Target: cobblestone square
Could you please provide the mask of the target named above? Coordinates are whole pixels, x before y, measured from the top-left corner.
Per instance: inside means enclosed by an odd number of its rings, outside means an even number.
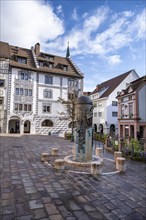
[[[0,136],[0,183],[1,187],[0,198],[0,219],[4,220],[7,219],[26,220],[35,219],[68,220],[84,220],[86,219],[93,220],[123,219],[128,220],[142,220],[146,219],[146,165],[144,162],[126,161],[127,168],[125,173],[113,173],[116,171],[114,162],[112,161],[114,158],[112,154],[104,151],[104,162],[102,175],[95,177],[88,173],[80,172],[73,172],[73,170],[66,169],[62,172],[57,171],[51,166],[56,158],[63,158],[67,155],[71,155],[74,143],[59,137],[51,136],[26,135],[22,136],[14,135],[8,136]],[[59,150],[59,155],[54,157],[50,156],[49,165],[42,163],[40,159],[41,155],[43,152],[51,154],[51,149],[56,146]]]

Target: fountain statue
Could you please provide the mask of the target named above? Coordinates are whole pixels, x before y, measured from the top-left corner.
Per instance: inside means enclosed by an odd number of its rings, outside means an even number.
[[[93,109],[93,105],[91,99],[87,96],[82,96],[78,98],[75,105],[75,130],[74,134],[75,140],[75,151],[74,160],[77,161],[85,162],[93,160],[92,159],[92,147],[93,143],[92,138],[92,121]]]
[[[90,168],[93,165],[98,163],[99,167],[103,160],[101,157],[93,155],[93,139],[92,124],[93,108],[93,104],[91,100],[88,96],[81,96],[76,100],[75,107],[75,125],[74,136],[75,144],[73,152],[74,152],[73,155],[69,155],[64,158],[66,165],[71,166],[71,168],[75,167],[82,170],[86,170]]]

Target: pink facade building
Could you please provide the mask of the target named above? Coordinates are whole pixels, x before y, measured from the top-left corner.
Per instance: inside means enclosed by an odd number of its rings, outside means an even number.
[[[140,78],[130,83],[130,84],[126,89],[119,93],[117,97],[118,101],[118,125],[119,135],[121,138],[128,139],[134,138],[139,140],[140,139],[144,140],[145,143],[146,139],[146,76],[144,76]]]

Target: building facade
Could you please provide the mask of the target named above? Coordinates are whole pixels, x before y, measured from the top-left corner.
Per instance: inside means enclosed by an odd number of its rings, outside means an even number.
[[[140,78],[130,83],[130,84],[127,89],[121,91],[121,93],[117,96],[118,100],[118,121],[119,133],[120,137],[124,138],[125,139],[131,138],[138,139],[144,139],[146,142],[146,76],[144,76]]]
[[[0,133],[4,133],[6,132],[7,114],[7,93],[8,81],[9,66],[10,58],[10,52],[7,43],[3,43],[3,45],[0,44],[1,47],[0,52]]]
[[[83,92],[83,75],[80,71],[76,66],[70,57],[62,57],[50,54],[44,53],[40,51],[40,45],[38,42],[35,46],[30,49],[23,48],[14,46],[7,44],[7,49],[10,55],[7,78],[5,80],[5,90],[7,103],[5,104],[6,110],[5,114],[6,114],[5,133],[17,133],[44,134],[46,135],[51,134],[55,134],[61,136],[63,135],[65,131],[69,129],[68,126],[70,122],[68,118],[68,113],[64,106],[58,101],[60,97],[61,99],[68,100],[71,94],[75,92],[80,96]],[[1,41],[1,47],[3,47],[5,43]],[[2,53],[1,57],[4,55]]]
[[[139,77],[135,71],[136,70],[131,70],[127,72],[109,80],[100,84],[96,86],[96,88],[90,95],[94,105],[93,116],[93,125],[95,132],[96,132],[113,135],[111,134],[118,134],[118,102],[116,98],[117,94],[123,89],[126,89],[130,82],[134,80],[139,78]]]

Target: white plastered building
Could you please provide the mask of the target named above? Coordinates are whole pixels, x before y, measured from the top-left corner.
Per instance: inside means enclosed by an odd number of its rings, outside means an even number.
[[[131,70],[127,72],[109,80],[97,85],[95,90],[90,94],[90,98],[92,99],[94,105],[93,116],[93,125],[95,132],[97,132],[107,134],[118,134],[118,102],[117,98],[116,98],[119,92],[120,92],[128,86],[130,82],[139,78],[139,77],[135,70]]]
[[[26,133],[35,134],[42,134],[46,135],[51,134],[62,136],[64,132],[70,129],[69,126],[70,121],[66,110],[62,104],[58,101],[60,97],[65,100],[69,100],[69,95],[75,91],[77,91],[79,97],[83,92],[83,75],[69,56],[63,57],[58,56],[41,52],[39,43],[30,49],[12,46],[7,43],[1,42],[0,46],[2,47],[10,53],[10,60],[7,77],[5,80],[5,93],[6,91],[5,99],[7,100],[6,105],[6,124],[4,133],[18,133],[22,134]]]

